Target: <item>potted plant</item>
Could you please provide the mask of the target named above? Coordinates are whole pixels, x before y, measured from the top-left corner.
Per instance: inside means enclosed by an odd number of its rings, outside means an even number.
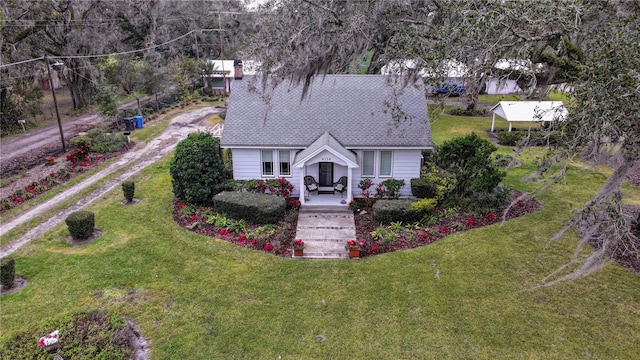
[[[297,239],[293,244],[294,252],[294,256],[298,257],[302,257],[303,256],[303,252],[305,245],[304,241],[300,239]]]
[[[37,345],[43,348],[51,354],[59,352],[59,333],[57,329],[51,333],[40,338]]]
[[[360,256],[360,246],[357,240],[348,240],[346,243],[345,247],[349,252],[349,258],[359,258]]]

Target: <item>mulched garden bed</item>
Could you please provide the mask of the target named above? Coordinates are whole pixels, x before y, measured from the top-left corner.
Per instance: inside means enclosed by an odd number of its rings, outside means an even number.
[[[360,211],[354,215],[356,230],[356,236],[361,246],[360,256],[364,257],[426,245],[453,233],[493,224],[502,221],[502,213],[489,213],[478,216],[470,216],[468,212],[464,210],[447,211],[443,208],[434,212],[440,214],[438,223],[430,226],[422,225],[404,225],[393,229],[393,225],[386,227],[388,236],[380,239],[375,239],[372,234],[378,227],[370,210]],[[174,200],[174,206],[173,217],[177,224],[189,230],[206,236],[215,237],[235,244],[244,247],[267,252],[284,257],[291,257],[293,251],[292,246],[295,239],[297,223],[297,211],[295,206],[289,210],[286,219],[275,225],[275,230],[272,234],[264,235],[259,235],[254,238],[250,235],[261,231],[258,225],[246,224],[246,231],[234,231],[232,226],[228,228],[217,227],[208,220],[215,210],[210,207],[194,207]],[[514,204],[506,216],[506,220],[515,218],[537,210],[540,204],[533,198],[526,197]]]
[[[106,154],[89,154],[84,158],[74,162],[68,161],[67,166],[51,171],[45,178],[32,179],[31,183],[23,189],[18,189],[10,196],[0,199],[0,215],[18,206],[27,201],[35,199],[48,191],[59,186],[114,157],[118,157],[127,152],[135,147],[135,142],[130,142],[117,152]]]

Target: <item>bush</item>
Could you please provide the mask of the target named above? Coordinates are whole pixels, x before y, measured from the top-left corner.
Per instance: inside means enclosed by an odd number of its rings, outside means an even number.
[[[65,220],[71,235],[74,239],[87,239],[93,234],[95,225],[95,218],[94,213],[87,211],[77,211],[70,214]]]
[[[388,179],[384,181],[383,180],[382,185],[387,189],[387,193],[386,195],[391,199],[398,199],[400,196],[400,189],[405,185],[405,181],[401,179],[400,180],[396,179]]]
[[[119,133],[113,134],[105,133],[101,133],[92,138],[90,151],[103,154],[116,152],[123,148],[127,143],[127,137],[124,135]]]
[[[248,192],[223,192],[213,196],[213,203],[216,211],[227,214],[230,217],[239,220],[244,220],[256,224],[274,224],[283,219],[285,215],[286,203],[285,198],[265,194]]]
[[[413,195],[418,198],[434,198],[438,200],[441,200],[447,197],[457,186],[457,180],[450,174],[438,168],[437,167],[434,162],[426,162],[421,171],[421,177],[417,178],[411,179],[411,190]]]
[[[506,173],[496,167],[491,156],[497,149],[492,143],[485,139],[483,139],[474,133],[472,133],[464,137],[460,137],[443,143],[436,153],[436,164],[441,168],[455,176],[457,184],[453,192],[460,197],[479,191],[484,192],[490,192],[499,184]]]
[[[437,206],[437,200],[433,198],[425,198],[412,202],[410,206],[411,210],[416,212],[422,215],[426,214],[432,210]]]
[[[393,222],[410,222],[419,220],[421,217],[419,213],[411,209],[412,200],[407,199],[395,200],[390,200],[386,199],[384,200],[378,200],[373,206],[373,215],[375,222],[383,224],[389,224]]]
[[[219,140],[208,133],[202,132],[190,133],[187,138],[181,141],[177,146],[174,157],[170,165],[170,170],[174,195],[181,201],[193,204],[210,204],[214,195],[221,191],[224,187],[225,180],[224,171],[224,166],[220,149]]]
[[[133,181],[126,181],[122,183],[122,188],[124,196],[127,201],[127,202],[131,202],[133,200],[135,188],[135,185]]]
[[[8,256],[0,259],[0,285],[8,290],[14,286],[15,276],[15,262],[14,257]]]
[[[74,136],[70,141],[70,145],[76,149],[81,149],[85,152],[89,152],[91,148],[92,142],[91,138],[87,136]]]

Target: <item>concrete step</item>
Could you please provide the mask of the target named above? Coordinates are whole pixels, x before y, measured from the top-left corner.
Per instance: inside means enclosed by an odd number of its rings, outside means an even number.
[[[304,254],[302,258],[309,259],[343,259],[348,258],[348,252],[344,247],[347,240],[355,239],[355,226],[353,214],[347,207],[329,206],[325,205],[309,206],[301,206],[298,218],[298,223],[296,233],[296,239],[302,239],[305,243]]]

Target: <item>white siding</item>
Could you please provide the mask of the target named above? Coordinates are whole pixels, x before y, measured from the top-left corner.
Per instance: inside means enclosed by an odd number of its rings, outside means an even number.
[[[401,197],[407,197],[412,196],[410,186],[410,182],[411,178],[416,178],[420,176],[421,156],[421,150],[393,150],[392,173],[391,178],[405,181],[405,185],[400,190]],[[353,197],[361,197],[361,191],[357,186],[362,178],[361,173],[361,168],[353,169],[353,177],[352,181],[353,189]],[[379,184],[390,177],[378,177],[379,172],[378,170],[380,159],[379,151],[376,151],[375,160],[376,176],[371,177],[374,184]],[[361,166],[362,151],[357,151],[359,163]],[[375,189],[370,189],[371,195],[375,195]]]
[[[261,149],[239,149],[235,148],[232,149],[233,171],[233,178],[237,180],[265,179],[276,178],[274,177],[262,177],[261,172]],[[293,196],[299,196],[299,170],[292,168],[292,172],[291,176],[286,176],[285,179],[294,185]],[[277,177],[279,169],[279,164],[274,161],[274,171]],[[292,151],[291,159],[293,159],[293,155],[296,151]],[[277,161],[277,156],[273,159]]]
[[[411,178],[416,178],[420,176],[421,154],[421,150],[393,150],[392,178],[405,180],[405,184],[400,191],[402,197],[406,197],[411,196],[410,182]],[[260,149],[232,149],[233,165],[233,178],[239,180],[261,179],[261,156]],[[354,197],[361,197],[361,190],[357,187],[361,179],[361,168],[353,168],[351,183]],[[292,176],[285,178],[294,185],[293,196],[299,196],[300,192],[299,179],[300,173],[300,169],[292,168]],[[336,164],[334,167],[334,181],[347,174],[347,168]],[[317,163],[306,167],[306,174],[318,178]],[[390,177],[383,177],[381,178],[377,176],[371,179],[376,184],[388,179]],[[379,151],[376,151],[376,174],[378,174],[378,168],[380,159]],[[362,150],[356,151],[359,163],[361,162]],[[273,164],[277,174],[278,169],[277,164]],[[376,192],[372,189],[372,195]]]

